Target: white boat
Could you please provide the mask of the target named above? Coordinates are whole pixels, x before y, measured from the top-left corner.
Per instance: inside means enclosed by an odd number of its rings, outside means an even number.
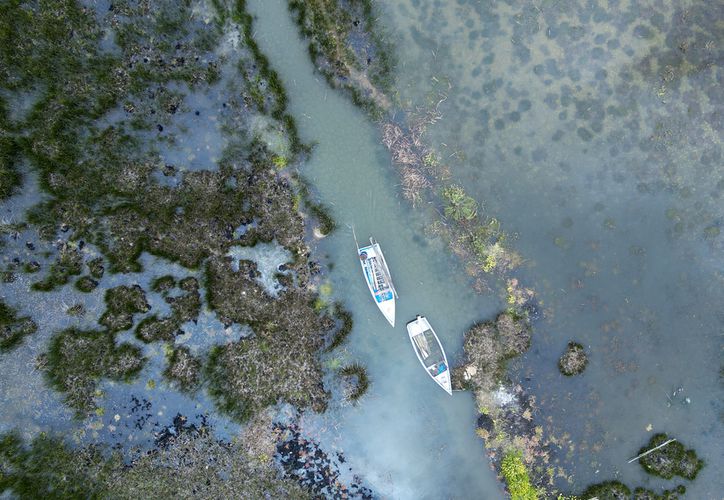
[[[433,380],[449,394],[452,395],[450,371],[444,350],[439,340],[434,331],[425,317],[418,315],[416,319],[407,323],[408,334],[416,354],[420,362]]]
[[[370,245],[363,247],[358,247],[358,254],[365,278],[370,292],[376,304],[389,323],[394,327],[395,323],[395,301],[397,294],[391,279],[390,273],[379,244],[372,238],[370,238]]]

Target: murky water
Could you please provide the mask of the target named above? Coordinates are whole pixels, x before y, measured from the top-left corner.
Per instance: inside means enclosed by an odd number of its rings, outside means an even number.
[[[688,498],[721,498],[723,457],[721,357],[724,300],[722,247],[721,86],[721,33],[713,23],[724,16],[721,5],[617,2],[474,2],[443,0],[382,1],[383,22],[395,40],[401,102],[406,106],[439,104],[443,116],[426,137],[448,162],[453,175],[515,239],[511,243],[527,261],[515,275],[537,291],[546,319],[537,323],[531,351],[513,366],[513,376],[536,395],[540,408],[535,420],[566,443],[559,453],[574,476],[567,488],[577,491],[589,483],[617,478],[632,486],[671,487],[678,482],[653,479],[626,462],[654,432],[668,432],[696,450],[707,463],[696,482],[687,485]],[[287,88],[290,108],[304,141],[317,143],[303,173],[340,223],[340,230],[317,244],[316,254],[334,264],[330,279],[334,293],[354,315],[355,328],[346,345],[325,357],[328,384],[336,394],[335,366],[359,360],[369,369],[371,391],[356,405],[334,402],[325,415],[304,414],[303,429],[329,451],[344,451],[347,465],[375,491],[388,498],[497,498],[503,495],[474,430],[477,412],[470,394],[445,395],[421,369],[405,332],[405,322],[425,313],[436,329],[453,364],[460,357],[463,332],[474,322],[492,318],[504,306],[496,296],[475,296],[460,265],[441,243],[425,237],[426,213],[412,210],[400,197],[396,177],[375,126],[316,74],[282,0],[253,0],[248,7],[258,16],[254,34]],[[98,292],[87,296],[69,287],[43,295],[42,307],[32,312],[41,329],[0,362],[5,383],[0,384],[0,431],[19,426],[29,435],[48,429],[73,432],[78,439],[145,444],[180,411],[198,423],[212,406],[203,394],[188,398],[161,382],[162,354],[158,345],[143,346],[152,359],[133,385],[103,383],[103,413],[78,425],[33,364],[53,331],[69,326],[92,328],[103,306],[101,291],[130,279],[105,275]],[[220,86],[187,97],[177,142],[158,149],[165,162],[184,164],[191,171],[211,164],[225,142],[216,117],[224,113]],[[396,328],[391,329],[369,298],[347,224],[354,226],[360,242],[373,234],[384,248],[399,294]],[[224,328],[209,311],[202,311],[197,324],[187,324],[176,341],[196,353],[247,334],[247,329]],[[583,343],[592,355],[584,375],[564,379],[555,365],[569,338]],[[274,272],[288,257],[287,253],[246,251],[234,257],[256,260],[265,287],[275,290]],[[22,275],[2,289],[7,302],[23,311],[33,309],[34,297],[22,293],[37,276]],[[3,206],[2,217],[9,223],[41,197],[33,182]],[[144,254],[144,267],[158,274],[188,275],[189,271]],[[236,425],[212,414],[210,419],[221,438],[236,434]],[[40,244],[32,231],[25,231],[3,256],[21,255],[26,240]],[[149,293],[151,313],[166,314],[168,306],[158,294]],[[280,141],[259,118],[253,128],[271,143]],[[79,302],[94,314],[70,318],[65,310]],[[148,290],[151,272],[130,277]],[[187,134],[204,123],[204,134]],[[233,55],[232,39],[224,49]]]
[[[724,213],[721,197],[724,175],[721,162],[722,104],[722,32],[715,23],[722,18],[722,7],[703,2],[483,2],[414,0],[407,2],[385,2],[383,19],[396,41],[402,102],[409,104],[443,101],[439,107],[444,117],[428,132],[428,141],[448,159],[454,176],[516,239],[512,245],[528,260],[517,275],[536,290],[548,318],[537,327],[531,350],[519,366],[520,375],[531,379],[525,383],[539,398],[541,418],[553,418],[548,427],[572,438],[564,453],[574,474],[574,487],[614,477],[633,485],[673,485],[647,477],[638,466],[625,463],[654,432],[668,432],[695,448],[708,464],[694,484],[687,484],[689,498],[721,498],[724,482],[718,472],[722,468],[722,385],[720,372],[724,301],[722,240],[719,231]],[[570,338],[585,344],[592,355],[585,375],[570,379],[559,376],[555,363]]]
[[[573,477],[559,486],[576,491],[593,482],[616,478],[633,486],[670,487],[675,482],[653,479],[626,462],[654,432],[668,432],[698,450],[708,464],[694,484],[686,484],[691,498],[718,498],[724,486],[720,475],[722,430],[721,419],[722,245],[718,229],[722,221],[721,102],[720,31],[703,15],[703,2],[605,5],[578,2],[500,3],[413,0],[383,4],[383,21],[396,44],[401,101],[408,106],[441,103],[443,118],[429,131],[428,140],[448,161],[454,177],[515,237],[512,244],[527,260],[516,275],[537,291],[547,319],[537,325],[532,349],[514,368],[518,378],[537,396],[541,410],[535,419],[565,443],[559,453]],[[354,224],[359,235],[373,234],[382,242],[400,292],[398,329],[389,331],[367,297],[354,261],[350,235],[343,231],[319,246],[338,264],[331,278],[358,320],[349,351],[369,366],[375,385],[362,405],[325,416],[324,423],[336,426],[337,442],[380,491],[394,496],[490,494],[494,489],[479,450],[473,450],[470,396],[442,397],[418,370],[400,326],[417,311],[429,315],[450,351],[457,354],[465,327],[495,310],[495,300],[472,297],[460,270],[435,246],[426,246],[419,218],[400,201],[386,153],[375,143],[376,135],[339,97],[309,76],[279,2],[254,3],[259,39],[287,83],[304,137],[319,141],[307,174],[342,223]],[[580,378],[563,378],[555,362],[571,338],[584,344],[592,355],[589,367]]]

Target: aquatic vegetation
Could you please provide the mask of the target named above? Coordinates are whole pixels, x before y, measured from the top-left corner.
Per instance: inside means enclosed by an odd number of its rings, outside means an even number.
[[[328,235],[336,229],[336,222],[329,213],[328,209],[322,203],[309,204],[310,212],[320,221],[319,232],[322,236]]]
[[[90,447],[79,450],[71,450],[60,440],[41,434],[26,445],[17,433],[7,433],[0,436],[0,454],[3,464],[3,473],[0,477],[0,489],[11,492],[23,498],[43,498],[51,495],[57,498],[77,498],[97,495],[103,482],[109,480],[110,469],[123,466],[119,456],[113,456],[106,460],[100,450]]]
[[[192,355],[189,349],[183,345],[170,350],[167,356],[167,366],[163,373],[165,378],[177,384],[180,389],[185,392],[193,392],[198,388],[200,381],[202,366],[202,361],[197,357]]]
[[[176,285],[176,278],[171,275],[165,275],[153,279],[150,287],[153,292],[160,293],[166,292],[175,287]]]
[[[83,276],[77,280],[74,285],[76,289],[84,293],[89,293],[95,289],[98,285],[98,282],[92,278],[88,276]]]
[[[139,456],[130,463],[125,463],[121,455],[103,447],[93,446],[70,448],[62,440],[42,434],[27,444],[15,433],[0,435],[0,458],[3,463],[3,473],[0,477],[0,489],[23,498],[74,498],[187,497],[228,498],[238,496],[241,491],[250,498],[261,498],[268,495],[274,498],[311,498],[311,494],[293,480],[281,478],[273,462],[269,460],[260,460],[254,452],[264,443],[273,450],[274,439],[270,422],[252,435],[247,431],[235,445],[217,441],[206,428],[198,429],[191,426],[183,426],[183,418],[178,416],[168,436],[164,435],[163,448]]]
[[[501,472],[506,482],[512,500],[538,500],[538,495],[536,490],[532,485],[525,465],[522,460],[522,453],[515,451],[506,453],[502,461],[501,468]]]
[[[677,487],[671,490],[665,490],[660,493],[657,493],[641,487],[634,488],[632,499],[635,500],[676,500],[683,499],[687,489],[682,485],[678,485]]]
[[[332,351],[343,344],[353,329],[353,319],[351,313],[344,309],[341,303],[338,302],[334,304],[334,318],[342,323],[341,324],[334,333],[331,341],[325,350],[328,352]]]
[[[631,490],[623,483],[613,480],[615,481],[608,481],[589,486],[581,495],[581,498],[593,498],[595,497],[601,500],[629,500],[631,496]]]
[[[696,452],[692,449],[686,449],[684,445],[678,441],[674,441],[665,446],[642,457],[638,460],[641,466],[647,473],[669,479],[678,476],[691,480],[695,479],[699,471],[704,465],[704,461],[698,458]],[[644,447],[639,450],[639,455],[662,444],[668,440],[670,437],[663,433],[659,433],[651,437],[649,443]]]
[[[164,295],[164,299],[170,306],[172,312],[169,317],[160,318],[156,315],[152,315],[142,320],[138,325],[135,331],[136,337],[144,342],[148,343],[161,340],[172,341],[184,323],[196,320],[201,309],[201,302],[198,279],[191,277],[182,278],[178,283],[173,276],[164,276],[152,281],[152,288]],[[178,286],[179,294],[173,296],[168,293]]]
[[[287,289],[276,298],[269,296],[249,273],[248,261],[240,261],[240,270],[236,273],[229,273],[230,263],[219,259],[209,259],[206,270],[207,298],[209,305],[224,323],[248,324],[254,331],[254,335],[223,346],[216,346],[211,350],[205,370],[210,392],[220,409],[242,422],[259,411],[282,400],[300,407],[311,407],[317,411],[325,410],[328,394],[321,384],[321,366],[317,354],[324,344],[324,322],[313,306],[315,297],[308,292],[297,288]]]
[[[301,334],[298,329],[284,330],[275,329],[255,331],[255,335],[224,346],[215,346],[210,352],[205,371],[210,394],[214,399],[219,409],[239,421],[246,421],[259,411],[282,400],[301,408],[310,407],[317,411],[325,410],[328,394],[321,385],[321,369],[314,353],[319,346],[314,339]]]
[[[16,142],[11,138],[4,136],[3,131],[5,123],[4,115],[4,110],[0,104],[0,201],[10,197],[21,183],[22,178],[16,165],[19,148]]]
[[[504,312],[499,315],[496,320],[477,324],[470,328],[465,335],[464,349],[466,358],[464,363],[455,378],[465,386],[478,390],[491,391],[504,375],[506,360],[519,355],[526,351],[530,344],[531,327],[526,320],[508,312]],[[458,378],[462,373],[462,381]]]
[[[151,309],[146,299],[145,291],[138,285],[128,286],[122,285],[107,290],[104,298],[106,306],[106,310],[99,320],[99,323],[104,326],[111,332],[115,332],[130,329],[133,325],[133,314],[144,313]]]
[[[365,367],[359,363],[355,363],[342,367],[339,372],[341,376],[345,381],[347,385],[345,389],[345,397],[352,402],[356,402],[366,393],[369,388],[370,381]]]
[[[303,36],[307,38],[310,56],[314,64],[330,85],[344,90],[355,104],[364,109],[374,117],[380,118],[390,106],[389,94],[391,94],[393,61],[391,48],[380,31],[381,27],[375,20],[373,3],[369,0],[364,0],[343,5],[335,0],[316,0],[310,1],[288,0],[288,5]],[[356,40],[353,44],[352,37]]]
[[[445,204],[445,216],[451,218],[457,221],[469,221],[473,219],[477,216],[477,202],[472,198],[466,194],[463,188],[457,185],[452,185],[443,189],[442,194]]]
[[[15,347],[21,342],[24,337],[33,333],[37,330],[37,324],[28,316],[18,317],[17,311],[7,305],[4,301],[0,300],[0,353],[8,351]]]
[[[71,243],[62,243],[58,249],[58,254],[56,260],[51,266],[48,275],[42,280],[33,284],[31,288],[36,291],[52,291],[57,287],[67,284],[72,276],[80,275],[82,271],[83,258],[77,246]]]
[[[75,328],[69,328],[56,334],[51,338],[46,356],[43,362],[48,381],[55,388],[64,393],[67,404],[76,410],[79,417],[95,410],[94,395],[98,382],[103,378],[119,381],[129,381],[139,373],[146,361],[138,347],[127,343],[116,344],[112,333],[108,331],[94,330],[79,330]]]
[[[588,362],[588,357],[582,345],[576,342],[570,341],[564,354],[560,358],[558,362],[559,369],[562,374],[568,376],[576,375],[582,373],[585,369]]]

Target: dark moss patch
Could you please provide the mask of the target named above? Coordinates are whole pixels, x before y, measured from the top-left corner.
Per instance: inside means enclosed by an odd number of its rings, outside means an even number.
[[[2,115],[2,111],[0,108],[0,200],[3,200],[11,196],[15,192],[17,187],[21,184],[22,178],[17,167],[18,156],[20,149],[15,141],[11,138],[3,135],[3,129],[5,124]]]
[[[92,291],[98,286],[98,282],[92,278],[88,276],[83,276],[77,280],[76,280],[75,284],[75,288],[82,292],[86,293],[90,293]]]
[[[116,345],[111,332],[94,330],[87,331],[70,328],[55,334],[50,341],[46,362],[46,373],[48,380],[53,387],[64,393],[67,404],[76,410],[81,417],[96,408],[93,399],[97,384],[102,377],[118,381],[129,381],[141,370],[146,362],[139,348],[127,343]]]
[[[128,286],[123,285],[107,290],[105,296],[106,310],[100,318],[99,323],[107,328],[112,332],[127,330],[133,326],[133,315],[137,313],[145,313],[151,308],[146,299],[145,291],[138,285]]]
[[[202,361],[197,357],[193,356],[188,348],[183,346],[173,348],[167,358],[168,363],[164,373],[165,378],[177,384],[180,389],[185,392],[193,392],[199,387],[202,365]]]
[[[558,362],[559,369],[562,374],[568,376],[579,374],[585,370],[588,362],[588,357],[582,345],[576,342],[570,341],[564,354],[560,358]]]
[[[241,490],[250,498],[291,498],[303,500],[311,498],[310,493],[291,479],[280,479],[273,461],[268,458],[274,452],[270,426],[260,425],[260,429],[233,445],[215,440],[211,432],[204,428],[176,426],[175,434],[165,440],[163,448],[146,453],[130,463],[125,463],[120,454],[101,446],[70,448],[61,440],[41,434],[26,445],[17,433],[0,434],[0,461],[3,465],[3,473],[0,477],[0,489],[19,498],[209,498],[236,498]]]
[[[29,274],[33,274],[40,271],[41,267],[41,265],[36,261],[33,261],[26,263],[23,268],[25,272]]]
[[[341,324],[335,332],[330,344],[327,346],[326,351],[331,351],[343,344],[348,336],[351,332],[354,324],[352,316],[350,312],[344,309],[341,303],[336,303],[334,307],[334,318],[341,322]]]
[[[633,500],[676,500],[683,499],[687,489],[682,485],[678,485],[677,487],[671,490],[665,490],[659,493],[640,487],[635,488],[632,497]]]
[[[105,269],[104,262],[102,257],[98,257],[88,262],[88,266],[90,274],[94,279],[99,280],[103,277]]]
[[[704,465],[703,460],[699,459],[693,449],[686,449],[684,445],[678,441],[674,441],[663,447],[639,459],[639,463],[647,473],[669,479],[678,476],[691,480],[695,479],[699,471]],[[660,433],[653,436],[647,445],[639,450],[639,454],[643,453],[663,443],[670,438],[665,433]]]
[[[359,106],[376,118],[380,118],[390,105],[384,94],[391,94],[393,83],[393,51],[382,35],[381,28],[377,22],[372,1],[367,0],[347,3],[318,0],[309,1],[289,0],[288,5],[303,36],[307,37],[310,57],[316,66],[331,86],[343,89],[355,104]]]
[[[58,255],[55,262],[52,264],[48,275],[41,281],[35,283],[30,287],[36,291],[51,291],[60,286],[67,284],[72,276],[80,275],[82,271],[83,258],[78,248],[75,244],[67,243],[62,243],[58,249]]]
[[[192,277],[185,278],[177,282],[172,276],[166,276],[153,281],[152,288],[163,291],[166,302],[170,305],[172,313],[169,317],[161,318],[155,315],[148,317],[141,321],[136,329],[136,337],[146,343],[163,340],[170,341],[179,333],[182,325],[187,322],[196,320],[201,308],[201,301],[198,281]],[[167,293],[177,286],[182,294],[173,296]]]
[[[630,500],[631,494],[631,490],[624,484],[618,481],[607,481],[589,486],[581,495],[581,498],[585,498],[587,499],[596,497],[600,500]]]
[[[366,369],[363,365],[356,363],[344,367],[340,371],[340,375],[348,385],[345,391],[345,394],[348,399],[353,402],[357,401],[368,391],[370,382]]]
[[[209,390],[220,408],[238,420],[245,420],[261,409],[282,399],[299,407],[311,407],[316,411],[324,411],[328,395],[321,383],[321,368],[317,355],[324,342],[324,322],[313,306],[314,296],[297,288],[287,289],[276,299],[268,295],[249,274],[248,262],[240,261],[240,272],[231,272],[228,260],[211,259],[207,266],[206,281],[209,304],[224,323],[250,324],[256,333],[251,337],[212,349],[205,371],[209,382]]]
[[[157,293],[165,292],[175,287],[176,285],[176,280],[174,276],[169,275],[165,275],[154,279],[151,284],[151,290]]]
[[[16,311],[0,300],[0,353],[8,351],[15,347],[21,342],[24,337],[33,333],[37,330],[37,324],[28,316],[22,317],[18,317]]]

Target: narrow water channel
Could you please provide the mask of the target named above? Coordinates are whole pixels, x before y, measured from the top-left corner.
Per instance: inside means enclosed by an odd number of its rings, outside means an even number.
[[[288,90],[290,110],[297,120],[303,140],[316,143],[312,157],[303,171],[340,224],[340,230],[319,244],[318,252],[328,255],[334,266],[330,276],[335,296],[341,298],[354,317],[355,325],[344,359],[359,360],[368,368],[372,383],[371,390],[358,405],[330,409],[325,415],[305,417],[305,428],[327,448],[343,450],[350,466],[382,496],[400,498],[467,498],[473,491],[478,498],[497,498],[503,494],[488,464],[481,440],[474,434],[476,411],[470,393],[445,394],[422,370],[407,337],[405,323],[419,314],[425,314],[436,329],[452,363],[460,356],[463,332],[474,322],[493,317],[500,307],[496,299],[476,296],[469,291],[469,283],[462,269],[448,256],[444,247],[426,241],[420,219],[400,198],[388,154],[380,142],[376,128],[348,100],[329,89],[325,81],[315,71],[282,0],[249,2],[249,9],[256,15],[255,36]],[[392,329],[373,304],[366,287],[356,255],[353,237],[346,224],[353,225],[360,241],[372,235],[381,243],[399,294],[396,328]]]

